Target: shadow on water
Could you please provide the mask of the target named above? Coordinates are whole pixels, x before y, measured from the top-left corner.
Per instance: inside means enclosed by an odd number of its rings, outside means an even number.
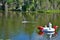
[[[5,17],[3,18],[3,16],[0,15],[0,35],[2,35],[0,36],[0,39],[11,39],[11,40],[49,40],[49,38],[46,35],[42,36],[37,34],[37,29],[36,30],[37,26],[39,26],[39,25],[43,25],[43,26],[49,22],[49,21],[51,21],[53,25],[57,25],[60,26],[60,14],[59,13],[58,14],[45,14],[44,13],[43,14],[41,13],[41,14],[40,13],[34,14],[34,15],[33,14],[29,13],[28,14],[26,13],[25,14],[24,13],[23,14],[18,12],[9,12],[8,16],[7,17],[6,19]],[[60,31],[57,30],[58,34],[58,35],[50,40],[59,40],[60,37],[60,33],[59,33]],[[24,22],[29,21],[28,23],[24,23]],[[23,24],[22,21],[24,21]],[[12,13],[14,13],[12,14]],[[1,13],[0,13],[1,14]],[[17,14],[18,13],[18,14]],[[25,21],[24,20],[25,20]]]

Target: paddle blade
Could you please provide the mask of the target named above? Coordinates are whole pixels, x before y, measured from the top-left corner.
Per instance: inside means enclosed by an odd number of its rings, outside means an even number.
[[[38,26],[38,29],[42,31],[43,29],[43,27],[42,26]]]
[[[59,26],[54,26],[52,27],[56,30],[58,27]]]
[[[56,37],[57,33],[57,32],[55,32],[54,34]]]
[[[44,32],[38,32],[39,35],[44,35]]]

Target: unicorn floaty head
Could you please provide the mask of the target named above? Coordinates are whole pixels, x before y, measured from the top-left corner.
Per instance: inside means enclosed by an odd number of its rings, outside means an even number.
[[[52,27],[52,23],[50,21],[49,23],[48,26],[49,24],[49,29],[53,28]]]

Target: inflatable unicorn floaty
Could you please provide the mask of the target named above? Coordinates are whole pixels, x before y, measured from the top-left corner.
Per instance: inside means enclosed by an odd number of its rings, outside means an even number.
[[[54,26],[52,27],[52,23],[51,22],[48,23],[48,26],[46,24],[45,27],[40,26],[38,28],[41,31],[39,33],[41,35],[45,33],[45,34],[48,34],[50,39],[51,38],[53,34],[56,34],[56,30],[58,28],[58,26]],[[50,26],[48,27],[48,26]]]

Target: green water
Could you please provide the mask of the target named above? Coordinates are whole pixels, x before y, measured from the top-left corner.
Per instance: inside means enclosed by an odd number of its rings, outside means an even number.
[[[10,11],[9,10],[8,15],[7,17],[2,14],[5,12],[0,12],[1,16],[0,14],[0,38],[3,39],[4,38],[5,39],[9,39],[10,35],[16,35],[22,32],[24,32],[29,35],[31,35],[33,32],[36,27],[37,29],[37,26],[42,25],[44,26],[45,25],[49,22],[50,22],[54,25],[60,26],[60,13],[39,13],[35,12],[33,13],[29,13],[15,12]],[[30,23],[23,23],[21,22],[25,20],[28,21],[30,21]],[[59,31],[59,28],[58,29]]]

